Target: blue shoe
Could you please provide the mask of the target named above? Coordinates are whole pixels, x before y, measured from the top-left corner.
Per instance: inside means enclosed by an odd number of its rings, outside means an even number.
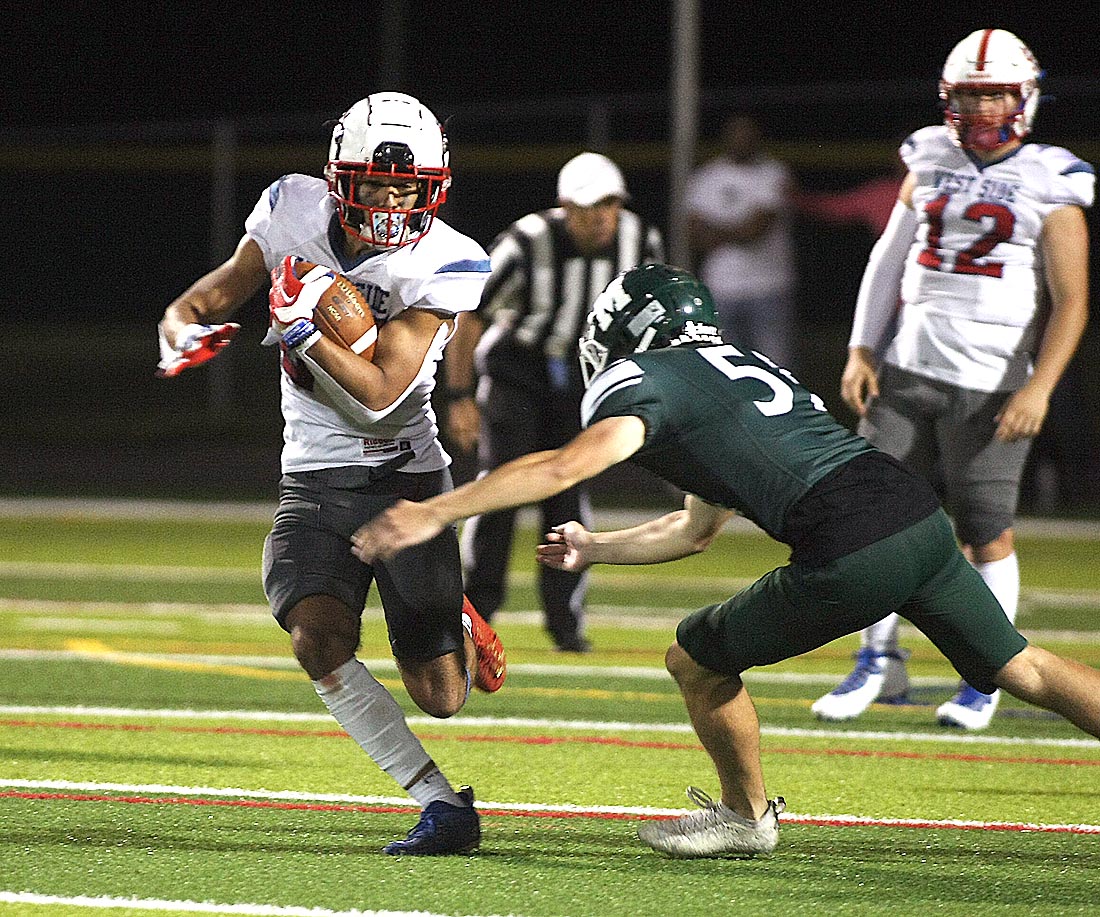
[[[442,855],[468,852],[478,847],[480,840],[480,820],[476,809],[473,805],[474,795],[471,787],[463,786],[458,793],[466,805],[454,805],[438,800],[429,804],[422,812],[419,822],[409,831],[406,839],[391,842],[383,848],[383,852],[392,855]]]
[[[905,660],[908,654],[902,650],[878,654],[868,646],[857,651],[855,668],[837,688],[815,701],[810,710],[820,719],[828,721],[842,721],[854,719],[860,715],[874,702],[897,702],[907,695],[909,686]]]
[[[977,690],[964,681],[960,683],[958,692],[951,700],[941,705],[936,712],[938,725],[970,730],[985,729],[989,724],[999,703],[1000,695],[999,690],[991,694],[986,694]]]

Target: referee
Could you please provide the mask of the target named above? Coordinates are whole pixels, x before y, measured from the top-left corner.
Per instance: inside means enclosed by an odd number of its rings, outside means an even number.
[[[584,391],[576,349],[590,305],[616,275],[643,263],[664,261],[661,231],[624,206],[628,196],[622,171],[608,157],[587,151],[566,162],[558,176],[558,206],[523,216],[499,235],[489,249],[493,268],[477,312],[463,314],[445,355],[444,370],[449,399],[447,430],[454,445],[467,451],[477,444],[479,469],[483,474],[519,456],[564,445],[580,430],[580,401]],[[462,549],[466,595],[488,622],[504,601],[516,510],[509,510],[473,517],[463,530]],[[588,577],[539,566],[538,584],[547,630],[559,651],[586,652],[591,648],[584,632],[584,601]],[[588,526],[591,514],[587,489],[581,485],[540,503],[542,532],[574,519]]]

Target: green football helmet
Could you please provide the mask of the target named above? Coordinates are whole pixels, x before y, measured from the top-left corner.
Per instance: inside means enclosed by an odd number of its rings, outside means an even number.
[[[712,296],[708,288],[690,272],[664,264],[649,264],[624,272],[615,278],[593,303],[578,347],[582,373],[586,387],[596,375],[611,363],[635,353],[685,344],[705,343],[722,344]]]

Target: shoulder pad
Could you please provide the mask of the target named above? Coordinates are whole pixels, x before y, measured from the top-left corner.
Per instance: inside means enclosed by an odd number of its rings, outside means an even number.
[[[1095,175],[1093,166],[1081,159],[1065,148],[1036,143],[1026,145],[1033,180],[1042,187],[1044,199],[1052,203],[1090,207],[1094,201]]]

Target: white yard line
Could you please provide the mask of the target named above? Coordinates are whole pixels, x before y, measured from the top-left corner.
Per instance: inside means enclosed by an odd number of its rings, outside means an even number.
[[[260,582],[259,559],[256,565],[247,567],[223,567],[134,564],[107,564],[71,562],[0,561],[0,575],[33,579],[107,579],[138,582],[155,581],[182,582],[210,582],[239,581]]]
[[[193,721],[212,720],[289,723],[315,722],[332,724],[332,717],[326,713],[238,710],[217,710],[126,708],[68,705],[0,705],[0,716],[69,716],[126,719],[144,718]],[[1043,747],[1100,750],[1100,741],[1090,738],[1063,738],[1008,736],[947,732],[895,732],[870,730],[774,727],[761,725],[761,734],[768,736],[832,739],[839,738],[866,741],[937,743],[967,745],[993,745],[1009,747]],[[661,723],[655,722],[568,720],[533,717],[501,717],[467,716],[460,714],[444,720],[426,716],[410,716],[407,721],[413,725],[444,729],[528,728],[604,734],[617,732],[693,735],[692,726],[686,722]]]
[[[244,788],[54,780],[0,779],[0,787],[30,792],[53,791],[60,793],[119,793],[191,798],[249,799],[302,804],[365,806],[397,806],[415,808],[417,804],[407,796],[361,795]],[[1030,823],[1026,825],[1013,822],[945,819],[901,818],[877,818],[848,814],[825,814],[795,813],[789,811],[780,816],[782,821],[797,823],[829,823],[838,825],[915,826],[946,828],[970,827],[1027,829],[1053,831],[1070,828],[1077,833],[1100,833],[1100,824]],[[518,802],[498,802],[478,799],[476,804],[478,809],[486,811],[602,816],[628,816],[645,817],[682,815],[691,809],[642,806],[603,805],[581,805],[568,803]]]
[[[159,581],[205,582],[243,579],[255,580],[254,572],[235,568],[208,568],[0,561],[0,575],[49,580],[70,578],[109,579],[140,582]],[[267,617],[271,612],[266,605],[246,603],[130,602],[5,598],[0,595],[0,610],[34,611],[55,608],[77,613],[82,609],[135,609],[151,615],[206,615],[213,612]],[[684,615],[697,610],[697,606],[658,606],[591,604],[586,611],[590,619],[619,626],[646,629],[674,626]],[[1072,589],[1054,590],[1023,587],[1020,594],[1021,614],[1026,615],[1029,607],[1082,608],[1100,608],[1100,589]],[[536,608],[500,611],[501,620],[518,623],[541,623],[544,616]],[[639,576],[610,573],[606,578],[607,585],[620,588],[645,586],[651,588],[658,584]],[[707,585],[717,593],[732,594],[750,582],[747,578],[710,578]],[[699,585],[698,577],[661,578],[660,584],[670,590]],[[510,578],[514,586],[531,586],[535,582],[532,571],[513,571]]]
[[[254,903],[220,903],[139,898],[127,898],[100,896],[63,896],[21,891],[0,891],[0,904],[79,907],[102,910],[118,910],[225,915],[247,915],[251,917],[448,917],[426,911],[334,910],[318,907],[269,905]]]
[[[168,633],[173,627],[156,619],[166,618],[190,619],[206,624],[250,625],[267,629],[272,622],[270,609],[265,605],[242,603],[130,602],[35,599],[12,599],[0,597],[0,615],[23,615],[14,625],[32,631],[71,631],[76,620],[83,632]],[[1089,591],[1075,594],[1023,589],[1021,600],[1021,615],[1017,622],[1021,631],[1030,641],[1042,644],[1093,643],[1100,639],[1100,632],[1085,630],[1027,628],[1028,606],[1100,609],[1100,591]],[[658,611],[637,606],[595,605],[588,610],[589,625],[627,629],[674,632],[679,621],[696,607],[663,607]],[[543,612],[535,610],[501,611],[497,625],[516,625],[541,626],[544,620]],[[926,639],[914,626],[903,624],[899,632],[904,639]],[[363,616],[368,620],[381,618],[381,608],[368,606]]]

